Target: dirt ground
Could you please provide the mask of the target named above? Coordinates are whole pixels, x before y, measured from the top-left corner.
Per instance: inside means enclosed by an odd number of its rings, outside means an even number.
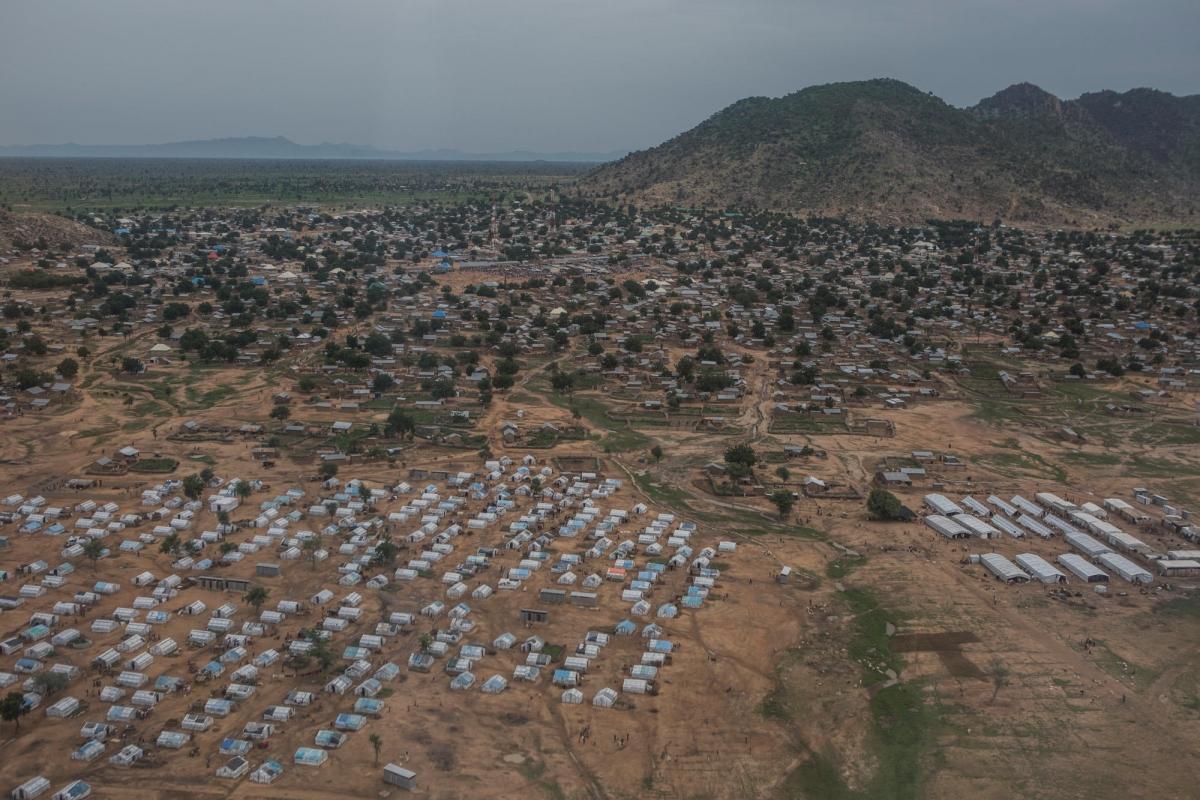
[[[1069,498],[1129,497],[1131,488],[1166,481],[1181,495],[1200,487],[1187,471],[1140,474],[1103,444],[1057,444],[1036,427],[984,419],[971,397],[870,414],[896,422],[896,437],[770,434],[775,379],[762,369],[731,417],[740,437],[665,427],[642,431],[667,452],[660,463],[641,450],[602,454],[587,440],[540,451],[502,443],[497,428],[520,408],[528,420],[571,421],[571,414],[532,388],[542,370],[531,370],[478,421],[495,456],[534,453],[540,466],[561,455],[600,455],[604,474],[624,482],[605,508],[629,508],[638,502],[698,524],[697,547],[736,540],[737,553],[718,556],[722,573],[712,600],[661,625],[677,647],[656,696],[625,696],[617,709],[593,708],[589,699],[602,686],[616,686],[643,649],[641,636],[615,638],[585,679],[583,706],[562,705],[546,673],[537,684],[513,683],[500,695],[451,692],[440,661],[429,675],[405,670],[388,689],[387,710],[316,769],[291,765],[291,754],[354,700],[322,693],[248,760],[278,759],[287,771],[273,786],[217,779],[218,744],[296,687],[319,691],[327,676],[276,666],[265,669],[255,697],[181,751],[157,750],[145,765],[122,770],[101,759],[88,765],[68,760],[83,721],[100,718],[105,707],[92,695],[93,672],[66,690],[91,706],[72,720],[47,720],[43,706],[4,731],[0,784],[11,787],[39,772],[59,785],[82,776],[105,798],[352,798],[404,794],[382,784],[368,734],[382,737],[380,763],[398,762],[418,773],[418,796],[591,798],[978,797],[1195,797],[1188,766],[1200,755],[1200,626],[1184,585],[1115,586],[1104,598],[1074,583],[1063,597],[1040,585],[1004,586],[964,560],[971,552],[1038,553],[1050,560],[1065,548],[1057,541],[946,542],[921,524],[869,522],[862,501],[802,497],[790,518],[780,522],[764,497],[718,497],[694,487],[702,466],[738,440],[764,452],[808,442],[830,455],[789,469],[866,488],[883,458],[922,449],[954,452],[969,465],[940,489],[951,498],[1054,490]],[[292,388],[287,364],[266,370],[189,368],[180,364],[127,380],[98,365],[80,375],[78,399],[60,409],[4,422],[0,468],[5,493],[42,494],[51,506],[112,500],[131,512],[156,475],[106,476],[98,489],[72,491],[59,484],[124,444],[179,461],[176,478],[212,464],[218,476],[260,479],[271,487],[249,498],[253,505],[296,485],[318,498],[313,464],[284,458],[266,468],[250,454],[257,441],[181,443],[167,437],[182,421],[267,423],[273,393]],[[535,633],[571,651],[588,630],[606,630],[629,613],[618,586],[604,585],[599,608],[553,607],[549,622],[526,632],[517,616],[553,578],[545,569],[524,590],[470,603],[478,626],[466,640],[488,644],[502,632]],[[79,567],[67,585],[0,617],[6,637],[25,628],[28,613],[105,579],[123,584],[91,617],[133,604],[132,576],[146,569],[161,577],[171,573],[171,558],[150,546],[141,555],[121,554]],[[395,485],[414,467],[479,470],[483,461],[473,452],[418,444],[392,462],[350,464],[341,473],[374,487]],[[270,601],[306,598],[323,585],[342,595],[334,562],[285,562],[282,577],[253,579],[253,563],[274,557],[256,553],[220,574],[251,579],[270,589]],[[435,577],[378,590],[361,589],[365,621],[334,639],[338,651],[392,611],[416,611],[445,592]],[[152,740],[226,681],[219,679],[170,697],[124,734],[124,741]],[[61,561],[55,541],[8,532],[7,569],[35,560]],[[85,652],[62,647],[54,659],[82,666],[121,637],[90,634],[88,618],[60,622],[93,640]],[[439,620],[422,619],[373,660],[401,664]],[[179,656],[158,658],[150,673],[185,677],[214,656],[182,647]],[[1129,452],[1167,464],[1190,464],[1194,444],[1130,444]],[[494,672],[509,677],[523,653],[489,653],[476,673],[480,683]],[[195,598],[212,607],[241,598],[190,587],[165,606],[174,612]],[[895,684],[914,689],[898,718],[881,712],[879,698]],[[261,653],[320,617],[294,617],[252,648]],[[176,614],[156,632],[183,642],[199,621]],[[95,359],[96,365],[153,343],[136,335]],[[508,550],[478,580],[493,582],[520,557]],[[681,594],[686,575],[671,572],[653,602]],[[461,548],[500,544],[499,528],[461,539]],[[920,741],[907,750],[889,728],[903,719]],[[915,510],[933,481],[896,493]],[[1183,545],[1156,531],[1135,533],[1161,550]],[[886,639],[863,640],[874,619],[887,622]],[[583,542],[559,538],[553,552],[579,552]],[[193,532],[214,528],[215,515],[199,512]],[[783,564],[797,571],[787,585],[774,580]],[[586,418],[578,422],[598,437],[609,431]],[[858,591],[869,591],[871,606],[855,605]],[[246,541],[257,531],[243,527],[231,540]],[[473,500],[459,516],[465,520],[482,506]],[[406,502],[399,497],[377,508],[384,513]]]

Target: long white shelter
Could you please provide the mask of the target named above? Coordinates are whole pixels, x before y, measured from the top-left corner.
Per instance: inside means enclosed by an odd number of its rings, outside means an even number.
[[[1067,579],[1066,575],[1040,556],[1032,553],[1022,553],[1015,557],[1016,564],[1034,579],[1044,584],[1065,583]]]
[[[1088,583],[1105,583],[1109,582],[1109,576],[1085,558],[1075,553],[1065,553],[1057,557],[1057,562],[1078,578]]]
[[[995,553],[988,553],[980,556],[980,561],[993,575],[1007,583],[1021,583],[1028,582],[1031,577],[1002,555]]]
[[[1153,580],[1153,575],[1148,571],[1121,554],[1113,552],[1098,555],[1097,561],[1117,574],[1123,579],[1131,583],[1150,584]]]

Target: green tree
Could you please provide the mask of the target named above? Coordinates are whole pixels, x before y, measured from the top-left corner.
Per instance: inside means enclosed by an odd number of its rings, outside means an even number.
[[[394,563],[399,553],[399,547],[389,538],[385,537],[376,545],[372,561],[377,565],[389,565]]]
[[[406,412],[398,407],[393,407],[386,420],[384,429],[386,434],[391,437],[398,437],[411,439],[415,430],[415,420]]]
[[[554,391],[559,394],[572,394],[575,386],[575,377],[572,373],[560,371],[555,371],[551,379],[551,384]]]
[[[44,697],[49,697],[65,689],[70,684],[70,679],[67,675],[60,672],[45,671],[35,676],[33,680],[34,691]]]
[[[178,533],[172,532],[162,539],[159,548],[160,552],[170,556],[176,555],[180,548],[182,543]]]
[[[243,599],[249,604],[255,608],[256,613],[261,610],[262,605],[266,602],[269,596],[270,592],[266,587],[259,586],[255,586],[246,593]]]
[[[44,339],[35,334],[25,339],[24,344],[25,351],[33,355],[41,356],[47,353],[48,347]],[[27,329],[29,326],[28,320],[22,320],[19,324],[19,329],[23,324]]]
[[[96,563],[104,554],[106,549],[101,541],[97,538],[89,538],[87,542],[83,544],[83,555],[91,561],[93,570],[95,569]]]
[[[319,548],[319,541],[315,536],[311,536],[304,539],[301,544],[302,551],[306,553],[309,559],[311,568],[315,569],[317,561],[316,554]]]
[[[747,442],[729,447],[724,454],[724,459],[727,464],[741,464],[748,468],[753,467],[757,462],[757,457],[752,447]]]
[[[40,372],[29,367],[20,367],[16,373],[16,381],[19,388],[24,389],[29,388],[47,382],[49,376],[47,376]]]
[[[776,507],[781,519],[786,518],[791,512],[795,504],[792,492],[780,489],[771,494],[769,498]]]
[[[5,721],[14,723],[14,732],[19,730],[19,723],[20,717],[26,713],[23,696],[21,692],[13,691],[4,696],[0,701],[0,718]]]
[[[74,358],[66,357],[57,366],[57,371],[64,379],[71,380],[78,374],[79,368],[78,362]]]
[[[381,372],[376,374],[372,382],[372,390],[374,393],[381,394],[389,390],[394,387],[395,381],[393,377],[386,373]]]
[[[663,448],[657,444],[651,448],[650,453],[655,462],[659,462],[663,458],[664,454]]]
[[[270,413],[271,418],[281,421],[285,421],[290,417],[291,413],[290,408],[286,405],[281,404],[273,407]]]
[[[883,521],[889,521],[899,519],[901,515],[903,506],[897,497],[885,489],[877,487],[870,492],[866,504],[867,510],[872,519]]]
[[[182,482],[182,488],[185,495],[192,500],[196,500],[200,498],[205,488],[205,480],[198,474],[193,474],[185,477]]]
[[[364,343],[364,349],[369,353],[378,357],[383,357],[391,355],[393,351],[393,346],[391,340],[384,334],[377,332],[372,332],[366,339]]]
[[[235,493],[240,499],[245,500],[253,493],[253,489],[249,481],[239,479],[235,487]]]
[[[989,701],[989,704],[993,703],[1001,689],[1009,685],[1010,681],[1010,670],[998,657],[991,659],[987,672],[993,684],[993,692]]]
[[[331,648],[327,639],[320,636],[317,631],[310,631],[309,638],[313,645],[308,654],[317,661],[322,672],[326,672],[332,667],[337,657]]]
[[[374,754],[374,766],[378,767],[383,742],[381,736],[377,733],[373,733],[367,738],[372,746]]]

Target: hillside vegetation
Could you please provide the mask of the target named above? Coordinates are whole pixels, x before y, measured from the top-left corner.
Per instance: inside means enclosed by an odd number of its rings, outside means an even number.
[[[584,193],[617,195],[634,201],[696,206],[761,207],[805,213],[909,221],[930,218],[968,218],[1063,225],[1198,221],[1200,214],[1200,96],[1179,97],[1149,89],[1088,94],[1066,102],[1028,83],[1012,86],[970,108],[960,109],[898,80],[880,79],[811,87],[780,98],[753,97],[732,104],[698,126],[650,150],[637,152],[592,172],[579,186]]]

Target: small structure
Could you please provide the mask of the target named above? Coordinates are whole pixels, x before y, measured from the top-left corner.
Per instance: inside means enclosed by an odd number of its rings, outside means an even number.
[[[384,782],[390,785],[398,786],[407,790],[412,790],[416,788],[416,773],[393,763],[389,763],[384,767],[383,776]]]
[[[92,790],[89,784],[82,780],[75,780],[65,786],[53,795],[51,800],[83,800],[91,796]]]
[[[525,608],[520,609],[520,617],[523,622],[532,623],[542,623],[547,621],[549,613],[547,610]]]
[[[51,787],[50,781],[46,778],[42,776],[38,776],[29,780],[12,790],[11,797],[15,800],[31,800],[47,792]]]
[[[546,603],[557,604],[565,603],[567,590],[551,588],[542,588],[539,593],[539,600]]]
[[[570,603],[576,606],[593,608],[598,606],[598,595],[594,592],[588,592],[574,591],[569,594]]]
[[[328,760],[328,753],[322,749],[311,747],[300,747],[294,752],[293,762],[300,765],[320,767]]]
[[[213,591],[220,591],[246,593],[251,587],[251,582],[245,579],[206,575],[194,578],[195,582],[200,588]]]

